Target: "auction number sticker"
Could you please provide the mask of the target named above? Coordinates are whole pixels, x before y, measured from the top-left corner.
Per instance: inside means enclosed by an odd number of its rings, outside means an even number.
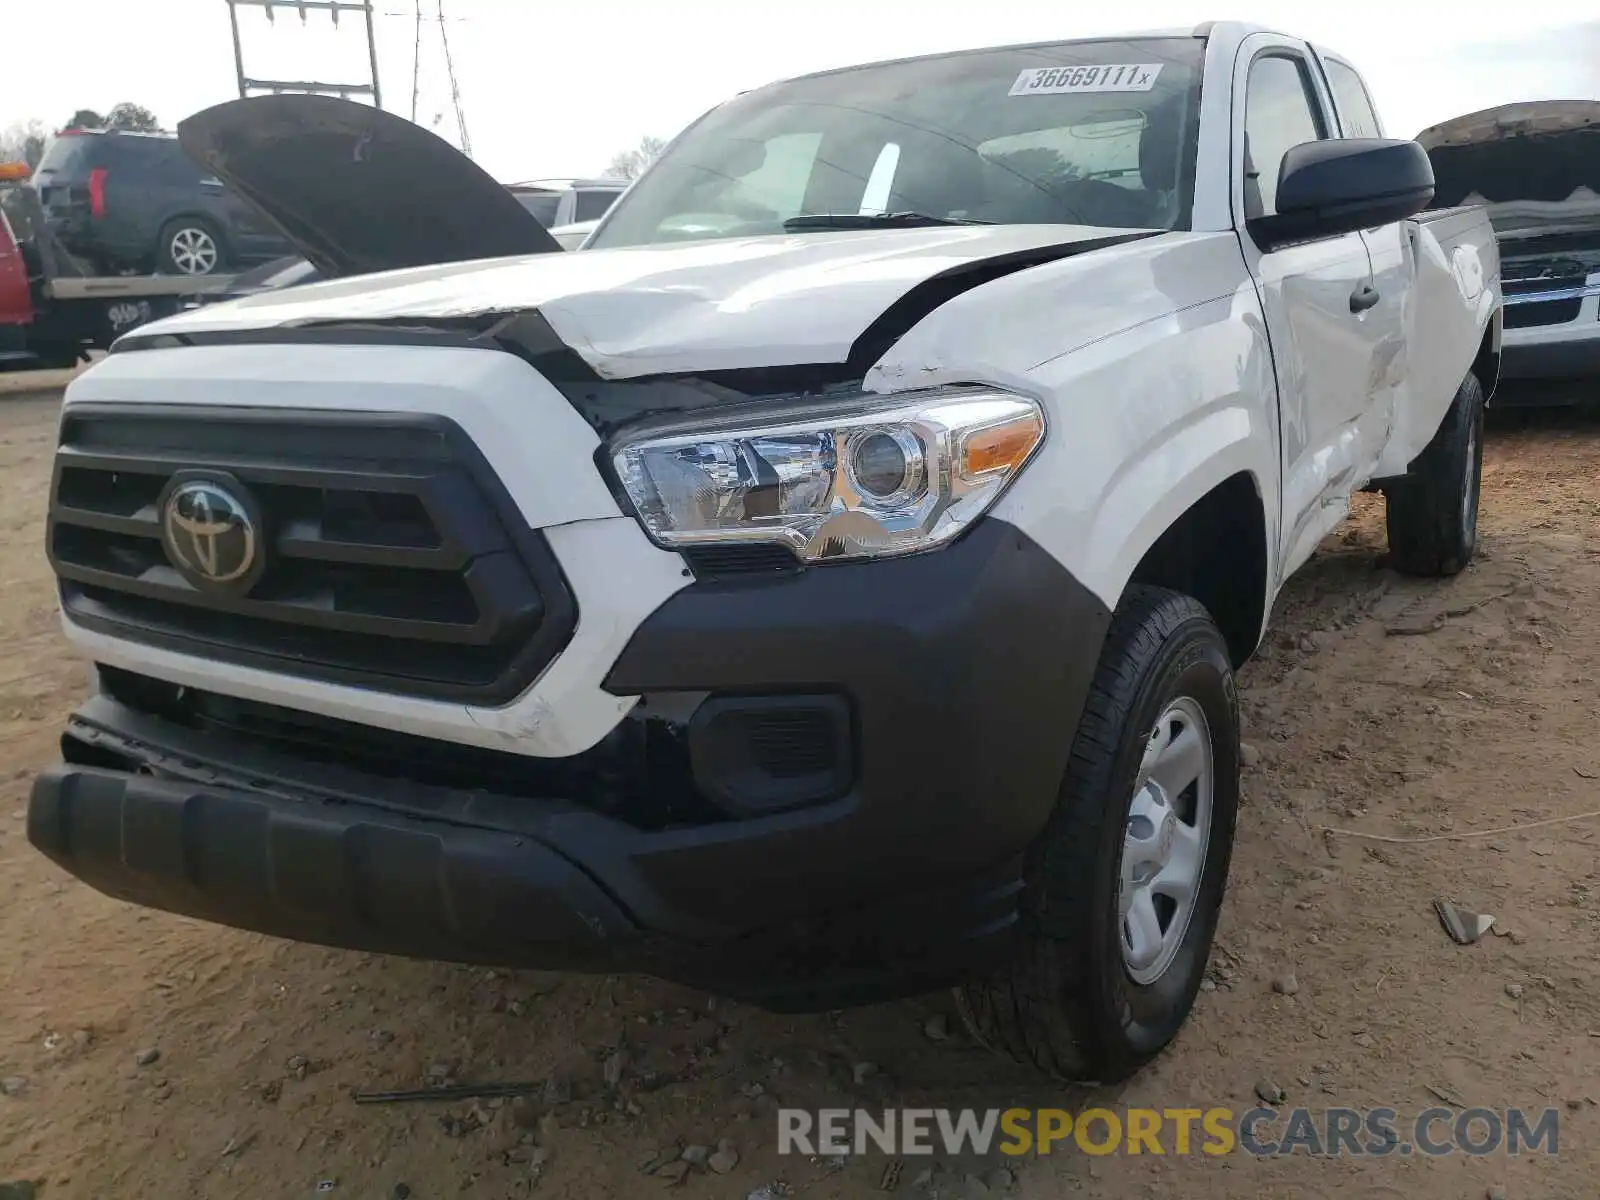
[[[1087,66],[1028,69],[1021,72],[1010,91],[1010,96],[1073,93],[1144,92],[1153,89],[1163,64],[1103,64]]]

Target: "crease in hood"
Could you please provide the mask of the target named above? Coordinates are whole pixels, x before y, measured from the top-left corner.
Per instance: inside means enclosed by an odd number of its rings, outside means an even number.
[[[939,227],[797,234],[527,256],[482,262],[442,264],[302,286],[199,308],[141,327],[120,348],[180,340],[224,339],[231,333],[314,328],[331,324],[424,325],[537,312],[560,341],[603,379],[848,362],[862,336],[891,318],[906,328],[953,295],[1003,274],[1159,233],[1151,230],[1121,230],[1065,225]]]

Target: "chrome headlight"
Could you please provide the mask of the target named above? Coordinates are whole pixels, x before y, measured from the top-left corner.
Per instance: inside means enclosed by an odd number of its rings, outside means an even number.
[[[1036,450],[1046,433],[1043,412],[1035,400],[1011,392],[967,386],[885,396],[853,396],[848,403],[808,404],[650,432],[624,439],[612,448],[614,466],[650,537],[665,547],[753,542],[786,544],[805,560],[883,556],[925,550],[948,541],[985,511]]]

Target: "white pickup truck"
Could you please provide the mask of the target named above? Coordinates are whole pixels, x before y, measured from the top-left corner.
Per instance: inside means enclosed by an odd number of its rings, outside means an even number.
[[[1519,102],[1465,115],[1426,129],[1416,139],[1428,150],[1436,174],[1435,206],[1472,205],[1485,209],[1499,241],[1505,309],[1501,380],[1511,384],[1499,404],[1582,403],[1593,390],[1576,382],[1600,376],[1600,100]]]
[[[1501,305],[1494,234],[1479,210],[1428,213],[1434,176],[1417,143],[1381,140],[1364,85],[1344,59],[1267,30],[1220,24],[1164,34],[989,49],[864,66],[769,85],[718,106],[681,135],[606,216],[585,250],[460,261],[464,248],[537,242],[510,196],[466,163],[431,217],[408,186],[425,132],[316,96],[237,101],[196,116],[182,130],[190,149],[291,231],[329,281],[196,310],[135,331],[68,389],[47,532],[68,636],[96,666],[97,686],[33,788],[28,829],[35,847],[110,896],[294,939],[467,962],[655,974],[783,1010],[826,1008],[950,984],[976,1036],[1056,1074],[1111,1081],[1135,1070],[1175,1036],[1198,991],[1224,892],[1239,800],[1236,668],[1256,650],[1276,593],[1365,489],[1386,493],[1392,564],[1423,576],[1458,572],[1474,553],[1483,405],[1497,378]]]

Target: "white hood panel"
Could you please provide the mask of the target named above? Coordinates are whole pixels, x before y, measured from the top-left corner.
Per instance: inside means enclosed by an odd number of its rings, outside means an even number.
[[[562,341],[604,378],[844,362],[859,335],[910,289],[944,272],[995,258],[1150,232],[1055,225],[967,226],[815,233],[541,255],[431,266],[325,282],[192,310],[140,328],[138,338],[280,328],[334,322],[401,322],[508,314],[537,309]]]

